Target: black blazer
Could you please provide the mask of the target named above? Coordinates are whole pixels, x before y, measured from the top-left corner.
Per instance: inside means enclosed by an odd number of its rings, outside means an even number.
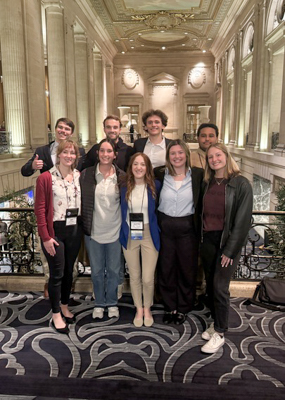
[[[199,238],[201,234],[201,224],[202,202],[202,197],[203,199],[202,191],[203,179],[204,175],[204,171],[202,168],[192,167],[191,169],[192,183],[193,195],[194,209],[195,207],[194,220],[195,231]],[[163,187],[163,183],[165,174],[165,166],[159,167],[154,168],[154,174],[156,179],[160,181]]]
[[[21,170],[21,174],[26,177],[33,175],[33,174],[37,171],[32,169],[32,164],[36,156],[37,155],[38,155],[40,160],[43,160],[43,167],[40,171],[40,173],[46,172],[47,171],[53,167],[53,160],[52,162],[50,147],[53,142],[52,142],[48,145],[42,146],[37,148],[34,154],[31,158],[26,164],[22,166]],[[82,170],[82,166],[85,156],[85,151],[83,148],[79,148],[80,156],[78,163],[77,169],[80,171]]]

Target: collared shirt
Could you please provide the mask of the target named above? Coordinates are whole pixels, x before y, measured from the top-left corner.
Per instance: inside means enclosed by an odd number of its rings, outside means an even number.
[[[170,175],[168,170],[166,167],[165,174],[163,184],[160,194],[159,205],[158,210],[169,216],[174,217],[182,217],[194,214],[195,211],[194,206],[193,195],[192,182],[191,169],[189,169],[179,188],[177,188],[176,183],[173,176]]]
[[[121,224],[120,195],[117,180],[117,176],[114,168],[114,173],[105,179],[99,168],[99,163],[96,168],[96,178],[95,197],[93,213],[93,224],[91,232],[91,238],[101,244],[112,243],[118,240]]]
[[[50,148],[51,156],[51,157],[53,164],[54,165],[55,165],[57,160],[56,161],[57,156],[56,158],[57,153],[57,149],[59,145],[59,143],[55,141],[51,144]]]
[[[81,200],[79,179],[80,175],[79,171],[75,170],[73,172],[73,181],[71,182],[65,181],[56,166],[53,166],[49,171],[51,175],[52,181],[53,200],[53,204],[54,212],[53,221],[65,221],[66,213],[67,208],[79,208],[79,216],[80,214],[80,206]]]
[[[127,218],[127,222],[129,226],[130,225],[129,221],[129,214],[130,212],[135,213],[143,213],[144,217],[144,224],[148,224],[149,222],[148,209],[148,197],[147,186],[145,185],[135,185],[134,189],[132,190],[130,198],[128,202]]]
[[[158,144],[154,144],[148,139],[144,148],[144,154],[145,154],[149,157],[152,164],[153,168],[160,166],[165,165],[166,153],[166,146],[165,137],[163,137],[162,142]]]

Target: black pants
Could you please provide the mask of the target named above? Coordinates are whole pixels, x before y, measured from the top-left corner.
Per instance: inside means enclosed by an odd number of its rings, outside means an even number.
[[[68,305],[72,284],[73,267],[81,245],[82,229],[81,224],[66,226],[65,221],[59,221],[54,223],[55,239],[59,244],[59,246],[55,246],[56,253],[54,257],[47,253],[42,242],[42,248],[48,262],[50,275],[48,287],[50,301],[53,313],[57,313],[60,312],[60,304]]]
[[[194,229],[193,220],[193,216],[181,217],[170,217],[159,211],[158,219],[161,230],[161,245],[158,264],[158,282],[159,288],[165,307],[166,311],[177,311],[182,313],[186,313],[192,310],[195,302],[195,291],[198,260],[198,241]]]
[[[217,332],[223,333],[228,330],[228,323],[230,299],[229,287],[231,278],[239,262],[241,250],[237,255],[233,261],[233,264],[226,267],[221,267],[221,257],[223,253],[223,249],[220,249],[220,244],[222,231],[214,231],[212,232],[208,232],[203,235],[203,241],[200,252],[207,285],[206,289],[208,296],[211,313],[214,320],[214,327]]]

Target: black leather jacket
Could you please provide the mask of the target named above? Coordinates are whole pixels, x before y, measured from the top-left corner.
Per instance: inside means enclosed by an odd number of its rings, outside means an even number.
[[[249,181],[244,176],[239,175],[230,179],[226,186],[225,193],[225,217],[223,233],[222,234],[220,246],[226,256],[232,259],[234,259],[246,241],[251,224],[253,201],[253,196],[252,187]],[[204,183],[203,190],[203,199],[208,189],[209,184]],[[203,218],[203,212],[202,214],[202,220]]]

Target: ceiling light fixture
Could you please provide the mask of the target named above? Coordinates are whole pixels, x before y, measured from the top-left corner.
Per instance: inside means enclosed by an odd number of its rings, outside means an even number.
[[[206,50],[202,50],[203,53],[206,53]]]
[[[123,54],[125,54],[125,51],[120,52]]]
[[[164,50],[167,48],[164,46],[162,46],[161,49]]]

